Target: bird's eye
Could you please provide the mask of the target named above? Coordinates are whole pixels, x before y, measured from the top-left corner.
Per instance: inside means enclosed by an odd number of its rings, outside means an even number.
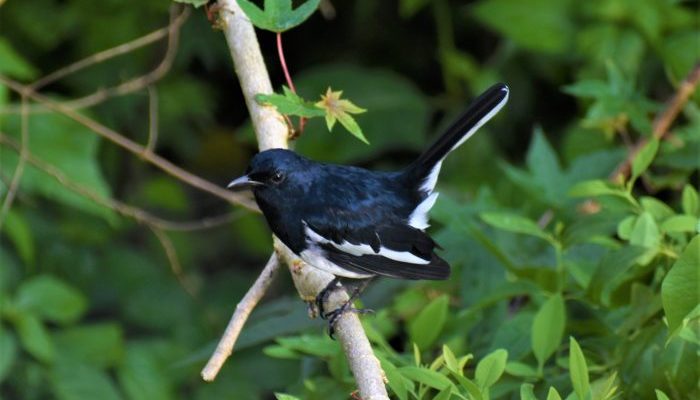
[[[275,171],[270,178],[270,182],[274,184],[279,184],[283,182],[285,178],[285,176],[282,172],[278,171]]]

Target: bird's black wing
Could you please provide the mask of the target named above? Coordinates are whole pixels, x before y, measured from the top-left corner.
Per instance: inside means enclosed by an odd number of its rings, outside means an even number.
[[[305,228],[307,243],[310,247],[322,252],[326,259],[339,267],[355,273],[387,276],[406,279],[425,279],[436,280],[447,279],[450,274],[450,268],[447,262],[435,254],[436,243],[423,231],[405,224],[395,223],[372,227],[339,229],[310,221],[305,221]]]

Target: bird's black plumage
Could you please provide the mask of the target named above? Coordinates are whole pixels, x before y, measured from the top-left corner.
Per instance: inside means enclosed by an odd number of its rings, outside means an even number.
[[[282,149],[273,149],[261,152],[253,158],[245,176],[233,181],[229,186],[235,188],[250,188],[272,231],[294,252],[309,264],[338,276],[350,278],[369,278],[377,275],[408,279],[446,279],[451,271],[449,265],[435,253],[436,244],[425,231],[427,227],[427,213],[434,203],[437,195],[433,190],[443,159],[493,116],[508,100],[508,87],[497,83],[472,102],[466,112],[413,163],[403,170],[395,172],[377,172],[355,167],[314,162],[296,153]]]

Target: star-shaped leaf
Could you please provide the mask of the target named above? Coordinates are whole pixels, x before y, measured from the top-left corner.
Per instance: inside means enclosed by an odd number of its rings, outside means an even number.
[[[318,7],[320,0],[308,0],[295,9],[292,9],[292,0],[264,0],[264,9],[260,9],[257,5],[248,0],[237,0],[238,4],[255,26],[259,28],[275,32],[283,32],[292,28],[304,22]]]
[[[325,111],[311,102],[302,98],[285,86],[283,86],[283,95],[275,93],[269,95],[261,94],[256,95],[256,101],[262,104],[267,104],[275,106],[278,111],[283,114],[303,117],[308,118],[324,116],[325,115]]]
[[[325,110],[325,117],[328,129],[331,131],[337,120],[352,134],[364,143],[369,144],[360,127],[350,114],[358,114],[367,111],[353,104],[350,100],[341,99],[342,91],[334,91],[329,87],[325,95],[321,95],[322,100],[316,103],[315,105]]]

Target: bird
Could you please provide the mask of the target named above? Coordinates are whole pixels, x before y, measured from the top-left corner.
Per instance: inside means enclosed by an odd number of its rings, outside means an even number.
[[[442,164],[447,155],[459,147],[506,105],[509,95],[509,86],[497,82],[473,100],[460,117],[430,146],[413,162],[399,171],[373,171],[359,167],[316,162],[290,150],[275,148],[260,152],[252,158],[244,175],[230,182],[228,188],[235,191],[251,191],[271,230],[294,254],[311,266],[330,273],[335,277],[316,298],[321,318],[328,318],[331,337],[334,324],[342,313],[349,311],[364,311],[352,308],[351,303],[371,279],[377,276],[414,280],[444,280],[450,276],[450,265],[435,252],[439,247],[426,231],[429,225],[428,213],[437,200],[438,193],[434,190]],[[342,286],[340,280],[361,282],[344,305],[328,313],[324,312],[324,304],[330,292]]]

